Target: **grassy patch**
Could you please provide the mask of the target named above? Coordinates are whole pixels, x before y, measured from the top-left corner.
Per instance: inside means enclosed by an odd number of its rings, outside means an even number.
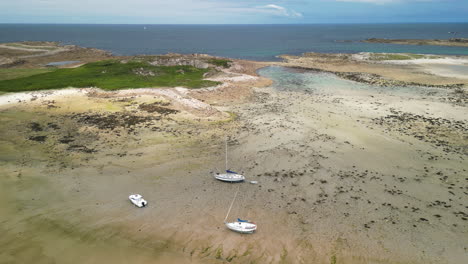
[[[283,249],[283,250],[280,256],[280,263],[286,263],[287,261],[288,252],[284,246]]]
[[[231,262],[238,256],[235,254],[228,256],[226,259],[227,262]]]
[[[237,252],[238,253],[236,249],[235,249],[230,252],[232,253],[228,253],[230,254],[225,258],[226,261],[230,263],[231,262],[236,258],[238,258]]]
[[[6,45],[4,46],[17,47],[24,47],[24,45],[17,43],[7,43],[3,45]]]
[[[208,246],[208,247],[202,249],[201,254],[200,252],[200,256],[202,254],[204,254],[208,252],[208,249],[209,251],[212,246]]]
[[[7,46],[20,48],[31,49],[36,49],[47,50],[51,51],[56,49],[59,47],[42,46],[36,46],[24,44],[16,43],[6,43],[8,44],[4,44]]]
[[[332,255],[330,261],[331,264],[336,264],[337,262],[337,260],[336,255]]]
[[[44,73],[53,71],[53,69],[39,69],[41,68],[33,69],[25,69],[15,68],[7,69],[9,68],[1,69],[0,67],[0,80],[5,80],[18,78],[30,76],[32,75]]]
[[[221,125],[234,121],[238,119],[238,115],[232,112],[226,111],[226,112],[229,116],[228,118],[220,120],[213,121],[209,121],[208,124],[215,126]]]
[[[23,50],[14,49],[8,48],[0,47],[0,54],[5,57],[15,57],[28,55],[32,55],[36,54],[43,53],[43,51],[39,51]]]
[[[436,56],[432,56],[417,54],[403,53],[399,54],[389,53],[372,53],[370,57],[371,60],[404,60],[423,59],[430,59],[439,58]]]
[[[208,62],[208,63],[225,68],[229,68],[232,61],[225,59],[210,59],[206,61]]]
[[[240,256],[244,257],[250,255],[252,252],[252,247],[253,246],[249,245],[245,252]]]
[[[172,87],[181,86],[189,88],[198,88],[212,86],[219,84],[218,82],[203,80],[203,74],[210,69],[201,69],[190,66],[152,66],[145,62],[132,62],[124,63],[114,60],[107,60],[87,64],[77,68],[58,69],[52,72],[45,73],[9,80],[0,81],[0,91],[14,92],[53,89],[68,87],[98,87],[107,90],[115,90],[129,88],[156,87]]]
[[[223,249],[222,248],[218,248],[216,251],[215,258],[218,259],[222,259],[223,251]]]

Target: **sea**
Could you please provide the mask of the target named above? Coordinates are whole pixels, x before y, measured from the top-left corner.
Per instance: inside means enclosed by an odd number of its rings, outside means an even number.
[[[307,52],[340,53],[379,52],[462,55],[468,55],[468,47],[403,45],[372,43],[365,43],[360,41],[369,38],[410,39],[431,39],[468,38],[468,23],[415,23],[413,24],[305,24],[283,25],[154,25],[54,24],[0,24],[0,43],[22,41],[56,41],[66,44],[70,44],[107,50],[116,55],[183,53],[183,54],[202,53],[218,56],[234,58],[266,61],[271,60],[278,60],[278,55],[285,54],[297,55]]]

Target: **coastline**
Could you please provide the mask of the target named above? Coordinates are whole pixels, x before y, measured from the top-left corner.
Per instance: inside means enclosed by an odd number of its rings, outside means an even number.
[[[403,263],[456,263],[463,260],[467,250],[459,246],[466,244],[466,224],[462,199],[463,193],[466,151],[466,101],[451,102],[443,93],[451,93],[464,80],[429,77],[419,79],[434,90],[420,86],[411,90],[412,84],[403,81],[423,74],[417,71],[408,73],[393,84],[360,80],[369,89],[349,89],[332,77],[334,91],[278,90],[261,68],[273,65],[312,68],[352,78],[339,72],[364,72],[373,67],[360,62],[343,66],[341,60],[315,61],[293,57],[290,61],[269,63],[234,60],[231,68],[210,79],[224,82],[221,86],[198,89],[172,88],[140,89],[105,92],[93,88],[30,92],[18,102],[0,105],[2,145],[0,170],[4,176],[2,180],[1,219],[5,229],[1,242],[7,246],[1,257],[10,260],[46,259],[67,263],[72,256],[83,261],[113,261],[112,248],[117,247],[136,262],[221,263],[308,263],[312,260],[317,263]],[[214,180],[209,172],[223,163],[223,139],[229,135],[230,165],[247,173],[248,179],[259,181],[258,185],[243,183],[235,214],[254,220],[259,226],[258,232],[249,236],[232,233],[224,228],[222,220],[234,190],[232,186]],[[141,210],[131,207],[126,198],[128,192],[141,192],[150,203],[148,208]],[[405,71],[386,64],[391,70],[379,72],[386,78]],[[53,250],[62,240],[65,246],[60,257]],[[400,84],[409,89],[402,91],[384,88]],[[17,235],[29,233],[20,244],[16,239]],[[292,73],[302,77],[303,72],[291,69]],[[18,249],[23,247],[32,249],[24,253]]]
[[[468,47],[468,39],[464,38],[439,39],[389,39],[375,38],[372,38],[364,40],[361,42],[374,43],[387,43],[392,44],[415,45],[428,45],[447,46],[451,46]]]

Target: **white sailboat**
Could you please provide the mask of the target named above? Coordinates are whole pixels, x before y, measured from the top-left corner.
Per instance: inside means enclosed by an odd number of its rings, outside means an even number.
[[[241,182],[245,180],[245,177],[242,175],[236,172],[229,170],[228,171],[227,158],[227,137],[226,139],[225,146],[226,150],[225,155],[225,173],[216,173],[214,174],[214,178],[217,179],[221,181],[230,182]]]
[[[146,200],[144,200],[142,196],[139,194],[133,194],[129,196],[130,201],[136,206],[141,208],[144,207],[148,204]]]
[[[226,227],[233,231],[240,233],[249,234],[254,233],[255,230],[256,232],[257,226],[255,223],[251,222],[248,220],[243,220],[237,217],[237,221],[233,222],[227,222],[227,219],[231,210],[235,200],[239,191],[239,189],[238,189],[230,206],[228,210],[228,212],[224,220]]]

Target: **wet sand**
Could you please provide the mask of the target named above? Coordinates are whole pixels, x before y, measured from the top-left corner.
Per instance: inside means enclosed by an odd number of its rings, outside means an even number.
[[[453,90],[423,87],[399,89],[366,86],[318,72],[333,83],[328,86],[311,85],[312,89],[298,89],[311,80],[294,75],[292,84],[279,85],[264,78],[218,76],[227,83],[219,88],[197,90],[149,89],[107,93],[86,89],[59,96],[38,96],[0,106],[0,155],[1,185],[0,196],[1,248],[0,259],[6,263],[77,263],[111,262],[116,263],[453,263],[462,263],[467,261],[467,131],[466,104],[449,100]],[[253,235],[241,235],[228,231],[222,223],[237,186],[212,179],[211,171],[224,167],[224,135],[229,136],[229,163],[231,168],[245,173],[248,180],[257,180],[259,184],[241,183],[240,193],[230,218],[240,217],[255,220],[259,230]],[[147,208],[139,209],[131,205],[127,198],[130,193],[140,193],[150,202]],[[254,70],[265,65],[240,62],[234,72],[255,75]],[[274,81],[278,72],[260,71]],[[292,74],[308,74],[289,69]]]
[[[434,57],[434,59],[393,60],[388,60],[378,61],[369,59],[367,55],[373,53],[347,54],[334,54],[306,53],[301,56],[283,55],[280,57],[285,60],[276,64],[282,66],[307,68],[342,73],[348,72],[374,74],[388,80],[416,83],[424,85],[450,85],[457,84],[468,85],[468,80],[458,72],[451,67],[457,66],[464,67],[468,64],[468,60],[466,56],[447,56],[425,55]],[[434,64],[436,64],[439,70],[434,71]]]

